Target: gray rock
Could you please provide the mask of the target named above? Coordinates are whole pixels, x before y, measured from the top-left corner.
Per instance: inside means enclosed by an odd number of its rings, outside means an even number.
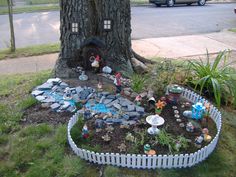
[[[124,94],[127,96],[130,96],[131,94],[131,92],[126,90],[124,90]]]
[[[126,114],[124,114],[124,116],[123,114],[121,118],[125,120],[128,120],[129,118],[130,117]]]
[[[38,90],[49,90],[54,86],[50,83],[45,83],[41,85],[36,88]]]
[[[95,122],[95,127],[98,129],[104,128],[104,120],[100,119],[96,119]]]
[[[57,103],[55,103],[50,106],[51,108],[51,109],[55,110],[59,109],[61,105]]]
[[[192,111],[189,111],[187,110],[183,112],[183,116],[188,117],[186,118],[191,118],[192,116]]]
[[[31,94],[34,96],[38,96],[43,94],[44,92],[45,91],[34,90]]]
[[[122,120],[121,124],[126,125],[133,125],[137,123],[136,121],[132,120],[128,121],[124,120]]]
[[[77,87],[75,88],[77,93],[78,94],[84,90],[83,88],[79,86],[80,87]]]
[[[143,107],[137,106],[136,107],[136,111],[142,113],[144,113],[145,112]]]
[[[119,110],[121,109],[121,105],[117,103],[113,104],[113,106],[114,107]]]
[[[128,105],[128,107],[127,107],[129,112],[131,112],[135,110],[135,106],[133,105]]]
[[[134,104],[133,103],[127,99],[122,99],[124,100],[120,101],[121,106],[125,107],[126,106]]]
[[[83,90],[80,94],[80,99],[83,100],[87,100],[85,99],[89,96],[90,92],[87,90]]]
[[[143,98],[147,96],[147,92],[143,92],[139,95]]]
[[[106,98],[105,96],[102,96],[99,102],[100,104],[103,103]]]
[[[132,98],[135,98],[139,95],[135,92],[133,92],[131,95]]]
[[[108,99],[112,99],[112,100],[116,99],[116,96],[114,95],[107,95],[106,98]]]
[[[71,112],[75,112],[76,111],[76,107],[74,106],[69,106],[67,109],[67,111]]]
[[[117,123],[122,123],[122,120],[121,119],[109,118],[107,120],[106,118],[106,123],[110,124]]]
[[[113,106],[115,104],[120,102],[116,99],[116,100],[113,101],[106,105],[108,108]]]
[[[64,88],[68,87],[68,84],[64,82],[61,82],[60,85],[60,87]]]
[[[70,102],[64,101],[63,106],[62,104],[61,109],[66,109],[70,106]]]
[[[112,102],[114,100],[110,99],[104,99],[103,103],[106,105]]]
[[[109,92],[101,92],[102,95],[106,96],[110,94]]]
[[[127,112],[126,114],[131,118],[135,118],[140,117],[140,114],[137,112]]]
[[[61,79],[57,78],[51,78],[47,80],[47,83],[50,83],[54,85],[58,84],[62,82]]]
[[[52,97],[48,97],[50,98],[47,98],[41,101],[41,102],[46,103],[54,103],[56,100]]]
[[[36,96],[36,98],[38,101],[42,101],[46,99],[46,96]]]
[[[77,104],[80,100],[79,95],[77,94],[73,94],[72,97],[73,99]]]

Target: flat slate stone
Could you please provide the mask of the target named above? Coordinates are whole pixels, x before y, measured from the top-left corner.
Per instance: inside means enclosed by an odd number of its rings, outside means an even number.
[[[106,105],[112,102],[114,100],[110,99],[104,99],[103,103]]]
[[[121,109],[121,105],[117,103],[113,104],[113,106],[114,107],[119,110]]]
[[[63,109],[67,109],[70,105],[70,102],[64,101],[64,102],[61,108]]]
[[[77,93],[78,93],[78,94],[84,90],[83,88],[79,86],[80,87],[77,87],[75,88]]]
[[[131,112],[135,110],[135,106],[133,105],[128,105],[127,109],[128,109],[129,112]]]
[[[55,85],[56,84],[58,84],[62,82],[61,79],[57,78],[51,78],[47,80],[47,83],[51,83]]]
[[[43,103],[54,103],[56,100],[52,97],[48,97],[50,98],[47,98],[41,101]]]
[[[33,96],[38,96],[43,94],[44,92],[45,91],[34,90],[32,93]]]
[[[142,113],[144,113],[145,112],[143,107],[137,106],[136,107],[136,111]]]
[[[45,83],[41,85],[36,88],[36,89],[41,90],[49,90],[54,86],[50,83]]]
[[[137,112],[127,112],[126,114],[131,118],[135,118],[140,117],[140,114]]]
[[[36,99],[39,101],[45,100],[46,98],[46,96],[36,96]]]
[[[114,95],[107,95],[106,98],[108,99],[112,99],[112,100],[116,99],[116,96]]]
[[[115,100],[105,106],[110,107],[111,107],[115,104],[120,102],[116,99],[117,100]]]
[[[51,109],[55,110],[60,108],[61,105],[57,103],[55,103],[50,106],[51,108]]]

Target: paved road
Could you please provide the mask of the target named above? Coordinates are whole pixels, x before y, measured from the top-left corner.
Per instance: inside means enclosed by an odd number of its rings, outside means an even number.
[[[203,7],[196,6],[186,6],[184,5],[172,8],[163,7],[159,8],[152,6],[132,7],[132,39],[138,39],[172,36],[206,33],[219,31],[223,29],[236,27],[236,15],[232,12],[236,4],[233,4],[209,4]],[[44,12],[40,13],[27,13],[14,15],[14,21],[17,47],[20,47],[30,45],[54,42],[59,41],[59,12]],[[6,15],[0,15],[0,48],[4,48],[9,45],[9,36],[8,19]]]

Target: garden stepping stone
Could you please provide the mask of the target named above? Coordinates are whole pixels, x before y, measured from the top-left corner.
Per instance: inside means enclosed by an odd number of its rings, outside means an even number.
[[[32,92],[33,97],[34,96],[38,96],[43,94],[45,92],[43,91],[36,90]]]
[[[51,109],[55,110],[59,109],[61,105],[57,103],[55,103],[50,106],[51,108]]]
[[[42,101],[46,99],[46,96],[36,96],[36,98],[38,101]]]

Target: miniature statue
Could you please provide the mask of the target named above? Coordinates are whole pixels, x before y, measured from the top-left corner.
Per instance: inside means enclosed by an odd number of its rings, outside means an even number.
[[[69,87],[66,87],[64,91],[63,99],[66,100],[71,100],[72,99],[72,95],[71,91]]]
[[[89,133],[87,125],[85,124],[82,129],[82,136],[85,140],[86,139],[89,137]]]
[[[206,109],[201,102],[198,102],[192,106],[192,118],[194,119],[198,119],[196,120],[202,119],[205,112],[205,108]]]
[[[137,95],[134,101],[136,104],[136,105],[140,106],[141,104],[142,99],[141,95]]]
[[[100,64],[101,59],[99,55],[96,55],[95,59],[94,60],[91,65],[94,69],[94,72],[97,73],[99,72]]]
[[[203,128],[205,129],[202,129],[202,134],[204,138],[205,143],[206,142],[210,142],[212,138],[209,134],[209,130],[207,128]]]
[[[201,148],[202,143],[204,139],[203,135],[201,135],[197,137],[196,138],[194,143],[197,148]]]
[[[119,73],[116,73],[114,83],[116,87],[116,94],[120,94],[122,90],[121,81],[121,73],[117,72]]]
[[[144,147],[144,153],[147,154],[151,149],[150,145],[149,144],[145,144]]]
[[[188,122],[186,126],[186,131],[190,132],[194,132],[194,130],[195,128],[191,122]]]

